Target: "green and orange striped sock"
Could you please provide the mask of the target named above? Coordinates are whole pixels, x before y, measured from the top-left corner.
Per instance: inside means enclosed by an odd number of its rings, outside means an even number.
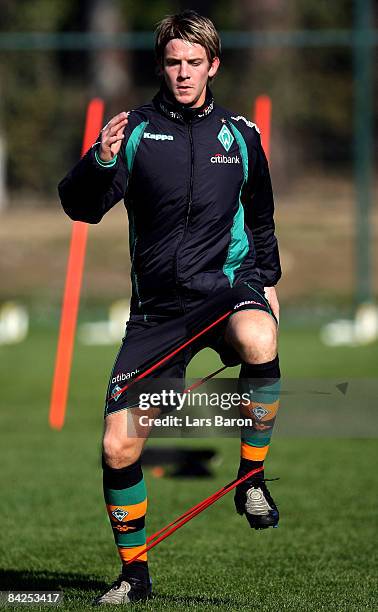
[[[279,406],[280,386],[280,374],[278,355],[274,360],[261,364],[242,364],[239,380],[239,393],[249,395],[249,402],[243,401],[239,411],[243,417],[252,419],[254,427],[241,427],[241,465],[243,473],[262,466],[267,455],[269,448],[274,424]]]
[[[118,551],[124,568],[126,567],[126,563],[142,550],[146,544],[145,519],[147,507],[147,493],[140,461],[121,469],[110,468],[103,459],[103,487],[106,506]],[[128,570],[141,576],[148,576],[147,553],[143,553],[134,563],[127,566]]]

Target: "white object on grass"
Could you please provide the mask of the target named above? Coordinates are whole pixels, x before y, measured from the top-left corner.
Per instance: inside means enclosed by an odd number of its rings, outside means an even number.
[[[324,326],[321,331],[321,340],[328,346],[339,346],[343,345],[356,346],[365,345],[373,342],[378,339],[378,308],[375,304],[369,303],[364,303],[357,310],[356,315],[354,320],[339,319]]]
[[[105,321],[83,323],[79,328],[79,339],[83,344],[90,345],[109,345],[119,343],[124,335],[125,328],[125,324],[129,317],[130,304],[128,300],[118,300],[110,306],[109,313],[109,319]]]
[[[0,308],[0,344],[3,345],[21,343],[27,336],[29,325],[29,316],[25,307],[15,302],[5,302]]]

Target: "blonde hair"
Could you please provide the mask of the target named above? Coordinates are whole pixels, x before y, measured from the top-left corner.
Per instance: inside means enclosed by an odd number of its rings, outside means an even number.
[[[192,44],[197,43],[204,47],[210,64],[211,64],[214,58],[220,56],[221,48],[221,44],[219,35],[212,21],[209,19],[200,15],[192,10],[187,10],[181,13],[165,17],[158,25],[156,29],[155,52],[157,60],[163,66],[164,50],[169,41],[173,39],[179,39]]]

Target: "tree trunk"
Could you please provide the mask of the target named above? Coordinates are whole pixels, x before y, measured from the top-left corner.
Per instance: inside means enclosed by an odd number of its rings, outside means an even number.
[[[106,116],[112,115],[121,111],[128,96],[130,85],[128,69],[128,52],[123,49],[94,49],[90,54],[90,66],[91,94],[103,98],[106,104]],[[121,15],[119,0],[90,0],[87,5],[87,18],[88,30],[93,34],[100,33],[115,34],[126,30],[125,20]]]
[[[8,201],[7,197],[6,182],[6,148],[5,139],[0,132],[0,213],[4,211],[7,206]]]

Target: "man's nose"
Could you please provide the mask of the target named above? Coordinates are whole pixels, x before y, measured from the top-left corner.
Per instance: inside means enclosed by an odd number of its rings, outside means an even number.
[[[180,65],[180,68],[178,76],[180,80],[185,80],[189,78],[190,78],[189,72],[188,70],[188,66],[186,62],[182,62]]]

